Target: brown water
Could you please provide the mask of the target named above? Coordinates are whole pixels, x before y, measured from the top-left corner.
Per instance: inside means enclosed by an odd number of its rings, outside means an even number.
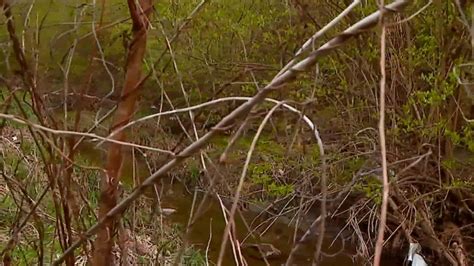
[[[285,263],[292,247],[296,230],[296,240],[300,237],[308,227],[317,215],[317,207],[300,220],[301,227],[296,229],[292,220],[287,216],[278,218],[264,234],[262,229],[267,227],[268,223],[263,226],[259,226],[263,220],[260,215],[264,208],[251,204],[247,210],[242,210],[235,220],[237,240],[242,244],[269,243],[281,251],[281,255],[267,261],[271,265],[281,265]],[[211,266],[216,262],[221,247],[222,237],[226,225],[223,215],[222,209],[218,199],[214,197],[207,197],[204,210],[188,232],[187,238],[190,244],[208,256]],[[177,212],[163,218],[172,224],[179,224],[184,229],[188,222],[193,200],[193,196],[182,183],[165,178],[160,181],[160,196],[161,208],[172,208]],[[326,232],[322,250],[331,256],[325,256],[318,265],[363,265],[363,263],[352,260],[355,248],[349,241],[342,243],[341,237],[336,237],[343,225],[328,220],[326,226]],[[133,169],[135,169],[136,175],[141,179],[148,177],[150,173],[143,158],[135,158],[135,168],[132,164],[134,158],[129,154],[125,154],[123,179],[131,188],[133,183],[132,179]],[[300,249],[294,255],[293,265],[311,265],[317,236],[313,234],[308,241],[302,244]],[[103,162],[103,150],[96,149],[89,143],[84,143],[80,150],[81,155],[85,156],[98,166]],[[255,256],[259,252],[252,252],[242,249],[243,254],[248,265],[253,266],[266,265],[264,260]],[[229,243],[222,265],[236,265]],[[382,259],[382,265],[393,266],[400,265],[401,256],[395,260],[391,258]],[[196,207],[201,201],[205,192],[198,192]],[[222,199],[226,208],[230,209],[231,199]],[[249,230],[245,223],[251,228],[252,233],[249,237]],[[347,236],[348,231],[341,234]]]
[[[279,265],[284,264],[292,248],[296,230],[297,240],[304,232],[295,228],[290,221],[289,217],[282,217],[276,220],[269,229],[262,233],[269,223],[262,224],[263,219],[259,214],[265,208],[252,205],[248,210],[242,210],[236,218],[236,233],[238,240],[242,244],[269,243],[281,251],[281,255],[267,261],[272,265]],[[217,198],[213,197],[208,197],[203,211],[192,227],[187,237],[190,244],[205,254],[206,250],[211,263],[216,261],[221,247],[222,237],[226,225],[221,206]],[[171,208],[177,211],[163,219],[169,219],[170,223],[179,224],[184,228],[188,222],[193,199],[193,195],[187,191],[184,185],[179,182],[173,182],[169,179],[163,179],[160,183],[162,194],[160,196],[161,208]],[[354,249],[348,242],[344,245],[339,239],[331,245],[340,227],[329,225],[327,231],[323,250],[330,254],[338,253],[338,255],[324,258],[320,265],[356,265],[349,256]],[[302,244],[300,249],[295,253],[293,265],[310,265],[313,255],[316,236],[312,236],[308,241]],[[124,168],[124,181],[132,186],[132,168],[136,170],[141,179],[148,176],[149,172],[143,160],[137,160],[136,167],[132,167],[132,157],[127,153]],[[81,147],[81,154],[86,156],[95,164],[100,164],[103,160],[103,151],[92,148],[95,146],[87,143]],[[258,253],[243,249],[242,253],[249,265],[267,265],[263,259],[255,257]],[[229,243],[223,265],[235,265],[233,254]],[[201,202],[204,192],[198,192],[196,206]],[[308,217],[304,217],[301,223],[307,225],[313,221]],[[222,199],[226,207],[230,209],[231,200],[227,199]],[[249,230],[245,225],[245,221],[253,233],[249,235]]]
[[[268,223],[259,230],[255,230],[260,223],[252,223],[259,213],[255,211],[242,211],[242,216],[237,217],[236,222],[236,233],[237,237],[241,243],[269,243],[281,251],[281,255],[276,258],[267,260],[272,265],[279,265],[284,264],[288,256],[293,245],[293,240],[295,229],[293,226],[287,224],[286,219],[281,219],[273,224],[270,229],[260,236],[261,233]],[[211,198],[206,205],[206,210],[197,220],[188,235],[189,241],[196,247],[205,252],[207,246],[209,242],[208,254],[211,261],[216,261],[221,247],[222,235],[226,225],[221,207],[217,199]],[[168,185],[166,189],[167,193],[162,198],[162,208],[174,208],[177,212],[169,216],[172,222],[185,225],[189,218],[191,204],[193,197],[183,187],[179,182],[172,185]],[[345,247],[343,247],[341,241],[336,241],[330,248],[329,246],[334,238],[334,234],[328,233],[324,246],[324,251],[329,253],[342,252],[333,257],[327,257],[318,265],[356,265],[345,253],[353,249],[347,242]],[[303,244],[294,257],[294,265],[310,265],[312,260],[316,237],[312,237],[309,241]],[[266,265],[264,260],[254,256],[259,253],[249,252],[244,249],[243,253],[248,265]],[[223,265],[235,265],[233,255],[229,245],[225,256]],[[245,225],[243,218],[254,231],[254,237],[249,236],[249,231]],[[330,231],[337,232],[340,228],[333,227]],[[298,237],[304,232],[297,230]]]

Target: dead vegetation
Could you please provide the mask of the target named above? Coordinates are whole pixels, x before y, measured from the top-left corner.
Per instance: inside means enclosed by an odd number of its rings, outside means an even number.
[[[40,35],[48,28],[38,19],[34,28],[31,15],[36,3],[25,4],[25,15],[2,0],[4,33],[0,34],[3,54],[9,54],[2,66],[7,74],[0,74],[2,94],[0,121],[2,163],[0,187],[0,252],[4,265],[46,263],[73,265],[148,264],[192,264],[189,258],[202,262],[199,257],[186,256],[193,244],[189,238],[197,220],[206,215],[209,201],[218,202],[226,222],[213,260],[221,265],[227,252],[237,264],[246,264],[245,247],[251,247],[259,253],[266,253],[259,244],[242,243],[237,232],[236,218],[252,206],[262,215],[249,222],[248,233],[262,236],[278,218],[296,226],[289,254],[283,254],[273,246],[272,252],[291,265],[297,251],[315,234],[314,253],[308,257],[315,264],[332,256],[322,246],[328,238],[354,244],[355,250],[343,251],[357,262],[379,264],[382,254],[402,260],[410,243],[419,243],[427,261],[462,266],[473,262],[474,207],[472,102],[468,97],[471,89],[468,70],[459,68],[471,57],[470,28],[465,13],[473,8],[454,1],[414,4],[409,1],[397,0],[380,9],[357,1],[343,7],[333,3],[313,4],[294,0],[281,16],[290,22],[270,23],[242,3],[245,13],[219,37],[218,30],[228,25],[215,23],[210,18],[225,22],[232,14],[222,15],[220,7],[205,0],[194,5],[187,14],[174,2],[160,14],[151,0],[130,1],[127,5],[108,5],[103,1],[72,8],[74,23],[55,39],[71,43],[59,61],[59,74],[52,74],[41,49]],[[167,223],[160,210],[163,185],[159,183],[166,175],[181,180],[193,194],[188,219],[179,231]],[[328,12],[325,24],[319,23],[312,14],[320,7]],[[41,75],[60,79],[60,90],[52,90]],[[125,19],[109,12],[125,7],[129,12]],[[82,58],[79,51],[87,51],[84,67],[73,68]],[[215,48],[207,35],[221,39],[221,47]],[[342,226],[341,232],[331,232],[331,222]],[[111,41],[122,39],[120,51]],[[125,53],[124,67],[115,65]],[[95,44],[91,47],[82,47],[84,39]],[[267,46],[280,50],[269,53]],[[243,30],[238,23],[251,25]],[[307,35],[309,29],[317,34]]]

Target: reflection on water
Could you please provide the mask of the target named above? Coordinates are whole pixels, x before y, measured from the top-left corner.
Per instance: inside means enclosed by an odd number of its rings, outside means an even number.
[[[268,223],[262,224],[265,220],[259,215],[263,209],[254,206],[236,215],[236,232],[237,238],[242,245],[260,243],[269,243],[282,252],[278,257],[267,260],[272,265],[281,265],[285,263],[292,247],[295,234],[294,222],[288,217],[282,217],[277,220],[267,229]],[[207,254],[211,263],[216,261],[221,247],[222,237],[226,225],[223,216],[223,212],[218,200],[213,197],[207,197],[204,210],[191,228],[187,237],[189,242],[196,248]],[[169,223],[178,224],[183,228],[188,224],[193,198],[192,194],[187,191],[184,185],[178,182],[173,182],[169,179],[163,179],[160,183],[162,194],[160,196],[161,208],[173,209],[172,213],[163,219],[169,219]],[[318,265],[361,265],[363,264],[352,260],[355,248],[348,240],[343,242],[342,237],[338,236],[341,226],[330,220],[327,225],[323,250],[326,255]],[[132,172],[134,168],[140,180],[150,175],[144,161],[136,157],[136,166],[132,166],[133,160],[131,154],[126,154],[122,180],[129,185],[133,184]],[[300,249],[295,253],[293,265],[311,265],[317,236],[314,234],[308,241],[302,244]],[[102,163],[102,151],[93,148],[91,144],[84,143],[81,147],[81,155],[88,157],[96,166]],[[259,252],[249,252],[243,249],[243,253],[248,265],[266,265],[264,260],[255,256]],[[223,265],[235,265],[232,251],[228,243]],[[310,214],[302,219],[303,228],[309,225],[317,215]],[[401,265],[391,259],[384,259],[382,265]],[[202,192],[198,192],[196,207],[198,206],[204,196]],[[296,240],[305,232],[301,230],[296,230]],[[231,200],[224,200],[225,207],[230,209]],[[347,236],[347,232],[341,234]]]
[[[269,243],[281,251],[281,255],[267,261],[272,265],[279,265],[284,264],[288,256],[293,245],[294,227],[287,225],[286,223],[277,221],[261,237],[259,234],[262,230],[258,230],[254,233],[254,237],[248,235],[248,230],[243,220],[249,225],[259,213],[248,211],[244,211],[241,216],[236,217],[236,232],[238,239],[242,244],[249,243]],[[188,236],[189,241],[196,247],[200,248],[204,253],[209,242],[209,248],[208,253],[211,261],[216,261],[221,247],[222,235],[226,225],[223,217],[223,213],[217,199],[212,198],[207,200],[206,209],[193,226]],[[162,196],[162,207],[175,209],[178,211],[168,217],[175,223],[187,224],[193,197],[185,190],[181,184],[175,184],[166,188],[167,193]],[[344,247],[339,239],[330,248],[329,246],[333,240],[334,236],[328,233],[324,246],[324,251],[330,254],[340,253],[332,257],[327,257],[318,265],[356,265],[348,255],[354,249],[346,242]],[[312,260],[316,237],[312,237],[308,242],[304,243],[296,254],[294,261],[294,265],[310,265]],[[255,257],[255,253],[247,252],[244,249],[243,253],[248,265],[266,265],[263,260]],[[235,264],[231,249],[229,244],[223,265],[231,265]],[[257,228],[259,223],[253,223],[252,228]],[[304,232],[300,231],[298,237]],[[267,226],[261,226],[263,230]]]

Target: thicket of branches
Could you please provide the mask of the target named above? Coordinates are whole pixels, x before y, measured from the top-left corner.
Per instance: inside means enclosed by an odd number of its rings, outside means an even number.
[[[149,264],[181,263],[189,245],[187,237],[197,219],[204,214],[209,200],[224,195],[232,199],[230,206],[222,206],[227,221],[216,263],[221,266],[227,245],[231,245],[236,264],[246,264],[235,231],[234,220],[244,201],[266,201],[273,210],[270,220],[283,213],[299,217],[318,206],[318,216],[294,244],[285,264],[292,265],[293,256],[305,239],[317,233],[312,262],[316,264],[329,255],[321,250],[328,221],[340,221],[357,247],[354,258],[379,266],[382,254],[399,254],[411,243],[420,243],[428,261],[467,266],[473,259],[473,183],[474,149],[472,71],[472,20],[468,15],[474,8],[464,1],[429,1],[425,3],[397,0],[389,3],[368,1],[239,1],[159,1],[145,0],[76,2],[0,1],[2,11],[0,45],[2,57],[0,68],[1,93],[0,122],[2,162],[0,188],[0,252],[4,265],[25,263],[78,265],[88,261],[95,265],[138,263],[136,253],[142,253]],[[206,192],[202,198],[194,197],[188,224],[182,233],[171,232],[164,224],[160,206],[160,180],[169,175]],[[136,158],[146,162],[149,173],[137,173]],[[103,151],[95,163],[85,150],[90,148]],[[125,177],[127,161],[132,161],[132,181]],[[177,237],[172,256],[164,250]]]

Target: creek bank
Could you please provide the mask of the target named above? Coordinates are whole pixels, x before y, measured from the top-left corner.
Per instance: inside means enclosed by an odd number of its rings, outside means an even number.
[[[240,242],[245,257],[249,265],[266,265],[263,257],[271,262],[271,266],[284,264],[291,251],[294,242],[300,238],[318,216],[319,210],[318,206],[311,207],[306,214],[298,217],[293,213],[279,214],[277,209],[272,209],[272,202],[242,202],[238,203],[240,211],[235,220],[235,231]],[[226,224],[223,215],[223,207],[229,210],[233,200],[221,195],[222,206],[216,197],[212,196],[206,198],[206,207],[192,227],[187,236],[189,243],[195,248],[208,255],[209,261],[216,261],[221,247],[221,240]],[[188,223],[193,201],[193,193],[184,183],[168,177],[162,179],[158,185],[160,207],[158,208],[167,224],[184,228]],[[360,265],[360,261],[354,259],[356,248],[349,240],[352,233],[343,230],[344,224],[333,218],[327,225],[323,247],[323,251],[334,256],[325,257],[320,265]],[[140,156],[135,156],[135,167],[132,163],[134,158],[127,153],[123,169],[124,173],[123,178],[125,189],[131,189],[134,183],[150,174],[145,161]],[[314,232],[301,246],[294,256],[294,265],[307,265],[311,262],[318,233]],[[101,151],[88,144],[80,151],[99,164],[101,162]],[[231,249],[229,247],[224,258],[225,265],[231,265],[234,261]],[[195,187],[198,191],[196,198],[196,207],[207,192]],[[395,265],[404,258],[400,257],[395,260],[388,258],[384,260],[384,265]],[[156,198],[156,191],[151,190],[145,197]],[[266,247],[262,255],[258,250],[259,246]],[[133,178],[133,168],[138,174]]]

